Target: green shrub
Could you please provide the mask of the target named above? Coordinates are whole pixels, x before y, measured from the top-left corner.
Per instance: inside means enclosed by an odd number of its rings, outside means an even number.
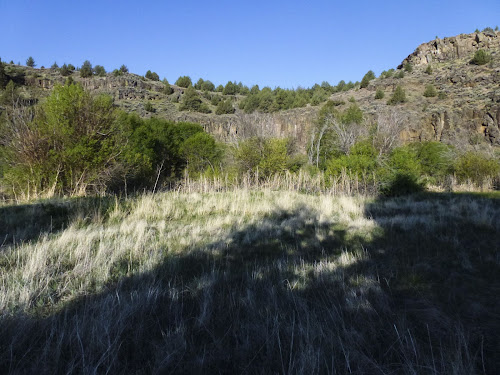
[[[438,99],[442,100],[447,98],[447,94],[445,92],[441,91],[438,94]]]
[[[159,75],[156,73],[149,70],[148,70],[145,75],[145,78],[155,81],[159,81]]]
[[[349,124],[353,123],[360,124],[363,122],[363,112],[360,108],[356,103],[353,103],[345,110],[341,116],[341,121],[345,124]]]
[[[178,108],[182,111],[194,111],[204,113],[209,113],[212,111],[208,107],[202,100],[196,90],[191,86],[185,90],[180,107]]]
[[[442,183],[445,177],[453,172],[453,149],[451,146],[435,141],[430,141],[426,142],[416,142],[410,145],[414,149],[421,168],[422,173],[429,178],[431,183]]]
[[[455,171],[459,182],[465,182],[469,180],[477,186],[482,188],[487,179],[497,177],[500,171],[500,165],[498,160],[488,158],[477,152],[472,152],[472,151],[464,154],[458,159],[455,165]]]
[[[376,78],[374,72],[371,70],[369,70],[363,77],[360,84],[360,88],[366,88],[371,80],[375,79]]]
[[[428,84],[430,85],[426,85],[425,92],[424,90],[423,96],[426,97],[433,97],[437,96],[437,92],[435,88],[432,84]]]
[[[485,51],[481,49],[479,49],[474,55],[474,56],[470,62],[471,64],[480,65],[484,65],[490,62],[492,59],[491,55]]]
[[[200,132],[188,138],[181,144],[180,149],[181,154],[184,156],[187,162],[188,172],[191,174],[196,174],[202,172],[208,168],[215,169],[222,155],[222,149],[217,144],[212,136],[204,132]]]
[[[217,104],[216,111],[215,110],[216,115],[228,114],[232,114],[236,111],[235,110],[230,99],[222,101],[221,101]]]
[[[409,73],[413,72],[413,65],[409,62],[404,65],[404,71]]]
[[[163,81],[164,86],[163,91],[165,95],[169,95],[173,93],[174,91],[174,90],[171,86],[166,78],[164,78]]]
[[[425,70],[425,73],[429,75],[433,73],[433,70],[431,65],[429,64],[428,64]]]
[[[202,86],[204,82],[205,81],[201,78],[200,77],[196,84],[194,84],[194,88],[198,90],[202,90]]]
[[[96,65],[93,69],[93,73],[98,76],[103,77],[106,75],[106,72],[104,67],[100,65]]]
[[[34,68],[36,65],[34,60],[33,57],[30,56],[26,61],[26,65],[29,67]]]
[[[155,112],[155,109],[152,103],[148,101],[147,100],[144,104],[144,107],[145,111],[153,113]]]
[[[395,74],[395,78],[400,79],[404,78],[405,75],[403,70],[400,70],[399,72]]]
[[[112,73],[114,77],[122,76],[123,74],[123,72],[122,71],[118,69],[114,69]]]
[[[190,77],[188,76],[181,76],[176,80],[175,84],[180,87],[187,88],[192,86],[192,82]]]
[[[223,90],[223,95],[234,95],[238,93],[239,92],[239,88],[238,85],[230,81],[229,80]]]
[[[222,93],[224,89],[224,86],[220,85],[218,85],[216,89],[216,92],[218,92]]]
[[[207,80],[206,81],[205,80],[201,86],[201,90],[205,91],[209,91],[211,92],[215,90],[215,86],[211,81]]]
[[[407,102],[405,90],[400,86],[397,86],[392,96],[388,101],[387,104],[391,105],[395,105],[401,103]]]
[[[93,74],[92,63],[91,65],[90,61],[86,60],[80,69],[80,76],[83,78],[87,78],[92,76]]]
[[[379,90],[378,88],[375,95],[375,99],[380,100],[378,99],[383,99],[385,95],[384,91],[383,90],[379,88]]]

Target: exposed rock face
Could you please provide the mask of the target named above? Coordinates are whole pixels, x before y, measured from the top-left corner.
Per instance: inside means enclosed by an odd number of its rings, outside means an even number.
[[[481,33],[463,34],[453,37],[441,39],[436,39],[430,42],[421,44],[414,52],[405,59],[399,67],[400,69],[405,63],[410,63],[416,66],[429,64],[434,61],[441,62],[465,57],[475,52],[480,49],[486,49],[500,47],[500,33]]]

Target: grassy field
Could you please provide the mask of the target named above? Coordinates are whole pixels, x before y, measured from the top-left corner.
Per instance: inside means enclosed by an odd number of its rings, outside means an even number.
[[[431,193],[394,199],[337,196],[283,191],[237,189],[233,191],[200,193],[170,192],[119,200],[115,198],[79,198],[0,207],[0,374],[108,373],[352,374],[494,374],[500,367],[500,201],[497,196]]]

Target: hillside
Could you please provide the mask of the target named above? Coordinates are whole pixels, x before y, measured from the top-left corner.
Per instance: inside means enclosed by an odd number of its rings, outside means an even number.
[[[380,114],[389,111],[399,113],[406,123],[402,136],[408,140],[435,140],[462,145],[476,142],[495,145],[500,145],[500,33],[488,31],[435,40],[421,45],[401,63],[391,77],[381,77],[371,80],[367,88],[357,88],[331,94],[329,98],[340,103],[339,109],[346,108],[352,100],[356,101],[367,116],[368,122],[375,122]],[[245,96],[239,95],[224,96],[216,92],[210,93],[209,97],[218,96],[230,98],[237,112],[227,115],[215,115],[215,106],[200,92],[203,101],[212,110],[212,114],[206,114],[179,110],[179,102],[184,92],[184,88],[172,85],[173,94],[165,95],[163,82],[150,80],[138,75],[128,73],[117,77],[108,72],[104,77],[81,78],[77,71],[70,76],[92,92],[102,92],[111,95],[117,105],[127,111],[134,111],[145,117],[155,116],[172,120],[194,121],[203,125],[207,131],[224,141],[232,141],[254,135],[275,136],[291,136],[297,139],[300,146],[304,149],[309,141],[309,135],[321,105],[267,113],[245,113],[237,107]],[[27,96],[38,98],[45,96],[56,83],[64,84],[65,78],[55,69],[37,69],[21,66],[10,66],[15,70],[24,72]],[[385,103],[397,86],[404,87],[408,101],[393,107]],[[492,61],[485,65],[470,65],[473,55],[480,48],[492,55]],[[432,97],[423,97],[426,86],[432,84],[440,96]],[[385,94],[385,99],[375,100],[375,91],[380,88]],[[155,113],[146,111],[145,102],[151,103]],[[404,67],[409,62],[413,68],[411,72],[404,71]],[[425,73],[428,66],[432,66],[432,74]],[[401,71],[405,72],[403,78],[395,78]]]

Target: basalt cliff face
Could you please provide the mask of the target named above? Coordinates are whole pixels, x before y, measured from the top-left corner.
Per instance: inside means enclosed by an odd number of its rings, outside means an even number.
[[[425,140],[435,140],[459,145],[477,143],[500,146],[500,32],[480,32],[430,41],[421,45],[398,66],[401,71],[408,62],[414,69],[410,72],[405,72],[403,78],[379,78],[372,80],[366,88],[332,94],[330,99],[346,103],[339,106],[339,110],[346,109],[354,100],[365,113],[365,121],[368,125],[379,121],[381,115],[395,114],[402,119],[401,138],[406,141]],[[131,74],[115,77],[111,73],[103,77],[81,78],[77,72],[71,77],[89,90],[98,93],[107,93],[113,97],[117,105],[126,111],[134,111],[145,117],[154,116],[180,121],[192,121],[200,123],[220,140],[230,142],[253,136],[294,137],[302,150],[306,148],[321,105],[271,113],[259,113],[245,114],[237,108],[237,103],[243,97],[231,96],[237,109],[234,115],[205,114],[179,111],[179,102],[185,89],[172,85],[174,92],[168,96],[164,92],[164,84]],[[48,94],[55,84],[62,84],[66,80],[57,71],[48,69],[25,68],[25,84],[43,96]],[[385,103],[398,85],[406,90],[407,102],[393,106]],[[469,63],[475,52],[481,48],[493,57],[490,63],[480,66]],[[427,85],[433,85],[440,95],[426,98],[423,94]],[[149,101],[154,104],[155,113],[146,112],[144,104]],[[386,96],[383,100],[375,100],[375,90],[382,90]],[[432,73],[425,71],[430,64]]]

